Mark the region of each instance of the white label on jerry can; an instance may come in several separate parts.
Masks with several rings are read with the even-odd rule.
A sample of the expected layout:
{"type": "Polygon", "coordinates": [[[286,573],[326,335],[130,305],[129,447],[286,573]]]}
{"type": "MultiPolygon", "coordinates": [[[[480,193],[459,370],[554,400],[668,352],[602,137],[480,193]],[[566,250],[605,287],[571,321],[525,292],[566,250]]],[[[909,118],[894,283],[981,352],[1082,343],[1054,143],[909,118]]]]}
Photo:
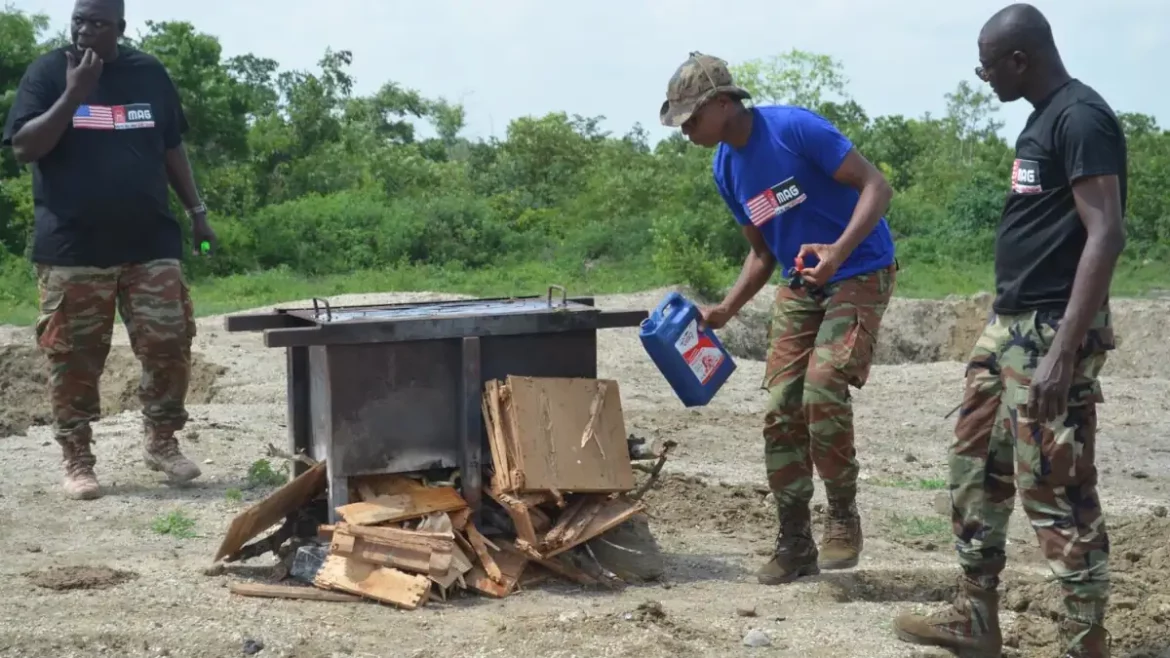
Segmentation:
{"type": "Polygon", "coordinates": [[[693,373],[702,384],[706,384],[714,374],[726,357],[723,353],[706,334],[700,334],[697,327],[697,321],[693,320],[686,328],[676,342],[676,348],[693,373]]]}

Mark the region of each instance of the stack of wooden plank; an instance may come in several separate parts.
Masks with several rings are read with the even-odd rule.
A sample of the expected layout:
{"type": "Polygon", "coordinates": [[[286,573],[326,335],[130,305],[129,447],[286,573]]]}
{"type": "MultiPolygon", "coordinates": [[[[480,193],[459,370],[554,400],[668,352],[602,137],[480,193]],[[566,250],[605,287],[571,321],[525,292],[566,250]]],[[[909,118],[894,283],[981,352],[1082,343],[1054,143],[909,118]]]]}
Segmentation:
{"type": "MultiPolygon", "coordinates": [[[[318,538],[329,543],[327,556],[313,579],[314,588],[274,585],[242,585],[231,588],[238,594],[340,601],[368,599],[412,610],[424,605],[432,594],[445,600],[454,588],[499,598],[508,596],[533,577],[556,576],[581,584],[609,584],[611,575],[582,569],[569,552],[635,516],[645,507],[627,494],[636,486],[628,449],[618,384],[612,380],[510,377],[487,383],[483,396],[484,420],[490,442],[492,462],[483,504],[503,509],[496,517],[511,528],[479,528],[465,500],[450,483],[430,483],[408,474],[380,475],[351,479],[350,490],[359,501],[336,508],[338,523],[318,527],[318,538]]],[[[315,462],[311,469],[235,519],[215,559],[240,559],[245,541],[325,490],[325,464],[315,462]]]]}
{"type": "Polygon", "coordinates": [[[321,526],[320,535],[330,540],[329,555],[314,581],[316,586],[355,594],[408,609],[413,609],[424,604],[433,589],[443,599],[454,586],[497,597],[505,596],[515,588],[528,561],[517,550],[507,551],[484,537],[471,520],[471,511],[462,497],[450,486],[431,487],[419,480],[401,476],[377,476],[363,479],[358,488],[363,501],[336,508],[341,521],[334,526],[321,526]]]}

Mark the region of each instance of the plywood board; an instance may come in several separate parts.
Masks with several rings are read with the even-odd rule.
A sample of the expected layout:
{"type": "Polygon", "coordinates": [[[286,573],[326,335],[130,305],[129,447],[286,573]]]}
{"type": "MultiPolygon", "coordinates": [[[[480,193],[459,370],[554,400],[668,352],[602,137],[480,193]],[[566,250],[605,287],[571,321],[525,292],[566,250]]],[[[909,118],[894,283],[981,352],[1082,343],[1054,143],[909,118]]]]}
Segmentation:
{"type": "Polygon", "coordinates": [[[229,557],[236,553],[249,541],[265,530],[282,521],[285,517],[314,499],[326,489],[326,464],[322,462],[310,468],[303,473],[233,519],[217,551],[214,561],[229,557]]]}
{"type": "Polygon", "coordinates": [[[378,496],[371,500],[349,504],[336,508],[337,512],[347,523],[355,525],[375,525],[383,523],[390,523],[422,517],[437,512],[451,512],[467,507],[466,503],[453,487],[435,487],[415,490],[407,493],[378,496]]]}
{"type": "Polygon", "coordinates": [[[261,583],[248,583],[234,582],[229,585],[229,591],[240,596],[269,598],[292,599],[333,602],[364,602],[361,597],[343,592],[328,590],[307,586],[261,583]]]}
{"type": "Polygon", "coordinates": [[[619,387],[617,381],[585,378],[538,378],[509,376],[506,384],[510,394],[507,415],[511,416],[511,438],[517,455],[512,466],[524,472],[519,492],[548,491],[573,492],[625,492],[634,489],[635,483],[629,455],[619,387]]]}
{"type": "Polygon", "coordinates": [[[427,576],[411,575],[396,569],[375,565],[335,555],[328,555],[313,581],[318,586],[347,592],[408,609],[414,609],[423,603],[430,589],[430,581],[427,576]]]}

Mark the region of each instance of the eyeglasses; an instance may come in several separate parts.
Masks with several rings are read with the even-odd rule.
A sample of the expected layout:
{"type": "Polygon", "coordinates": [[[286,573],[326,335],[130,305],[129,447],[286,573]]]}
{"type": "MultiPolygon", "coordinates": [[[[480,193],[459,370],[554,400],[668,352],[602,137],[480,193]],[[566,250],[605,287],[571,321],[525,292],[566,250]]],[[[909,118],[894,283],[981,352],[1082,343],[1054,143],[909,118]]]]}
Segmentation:
{"type": "Polygon", "coordinates": [[[974,70],[977,77],[986,83],[989,79],[989,70],[1000,63],[1003,60],[1014,55],[1021,51],[1015,50],[1009,50],[997,56],[986,66],[982,65],[976,66],[974,70]]]}

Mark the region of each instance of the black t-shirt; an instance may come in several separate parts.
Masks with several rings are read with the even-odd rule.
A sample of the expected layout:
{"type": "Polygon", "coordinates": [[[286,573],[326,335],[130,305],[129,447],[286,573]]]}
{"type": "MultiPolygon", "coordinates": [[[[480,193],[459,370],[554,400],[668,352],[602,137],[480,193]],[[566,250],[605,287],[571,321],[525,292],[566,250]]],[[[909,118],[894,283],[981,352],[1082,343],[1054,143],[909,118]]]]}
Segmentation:
{"type": "MultiPolygon", "coordinates": [[[[178,146],[188,126],[176,88],[162,64],[152,55],[121,45],[116,60],[105,62],[97,87],[79,108],[54,149],[32,164],[35,228],[32,261],[55,265],[106,267],[182,256],[181,228],[168,207],[168,178],[165,161],[167,150],[178,146]]],[[[49,110],[66,89],[67,47],[51,51],[32,63],[23,76],[2,134],[5,147],[24,124],[49,110]]]]}
{"type": "Polygon", "coordinates": [[[1064,310],[1070,298],[1074,279],[1087,234],[1076,207],[1071,184],[1084,176],[1118,175],[1123,214],[1126,206],[1127,182],[1127,147],[1122,125],[1104,99],[1090,87],[1074,79],[1057,89],[1033,111],[1018,139],[1009,192],[998,232],[995,254],[997,296],[992,306],[997,313],[1009,314],[1045,309],[1064,310]]]}

